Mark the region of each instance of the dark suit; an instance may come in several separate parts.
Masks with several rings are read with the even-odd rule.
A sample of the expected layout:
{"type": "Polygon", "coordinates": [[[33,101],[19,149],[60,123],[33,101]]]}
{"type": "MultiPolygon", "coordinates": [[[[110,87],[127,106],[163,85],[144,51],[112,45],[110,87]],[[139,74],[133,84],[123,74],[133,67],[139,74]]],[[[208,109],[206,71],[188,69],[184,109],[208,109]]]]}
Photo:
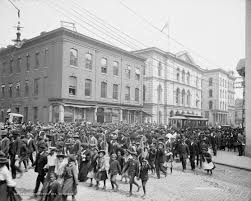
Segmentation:
{"type": "Polygon", "coordinates": [[[1,142],[1,149],[3,153],[4,153],[7,158],[9,154],[10,143],[10,140],[6,137],[4,137],[1,142]]]}
{"type": "Polygon", "coordinates": [[[27,144],[28,149],[29,159],[30,159],[32,164],[34,163],[33,156],[34,155],[32,155],[34,151],[37,151],[36,145],[34,139],[30,139],[29,141],[28,139],[28,146],[27,144]]]}
{"type": "Polygon", "coordinates": [[[46,174],[45,170],[44,169],[44,168],[48,161],[47,159],[47,155],[44,151],[43,153],[38,153],[36,159],[35,164],[34,162],[35,168],[35,172],[39,173],[38,174],[36,181],[36,187],[35,185],[34,193],[37,193],[41,182],[43,185],[44,181],[44,178],[46,174]]]}
{"type": "Polygon", "coordinates": [[[184,144],[180,144],[178,147],[178,154],[179,152],[180,159],[182,163],[183,170],[187,169],[186,168],[186,160],[190,154],[188,144],[187,146],[184,142],[184,144]]]}
{"type": "Polygon", "coordinates": [[[12,175],[13,178],[16,178],[16,171],[21,172],[21,171],[16,165],[15,167],[16,155],[19,159],[20,157],[20,151],[22,143],[20,139],[18,138],[16,139],[12,142],[10,142],[9,155],[10,153],[10,163],[12,175]]]}
{"type": "Polygon", "coordinates": [[[166,177],[166,171],[163,165],[164,163],[164,156],[165,158],[164,150],[162,149],[157,149],[155,163],[157,177],[160,178],[160,169],[165,175],[166,177]]]}
{"type": "Polygon", "coordinates": [[[189,145],[190,158],[191,168],[193,171],[195,168],[195,158],[197,154],[198,150],[197,144],[193,142],[189,145]]]}

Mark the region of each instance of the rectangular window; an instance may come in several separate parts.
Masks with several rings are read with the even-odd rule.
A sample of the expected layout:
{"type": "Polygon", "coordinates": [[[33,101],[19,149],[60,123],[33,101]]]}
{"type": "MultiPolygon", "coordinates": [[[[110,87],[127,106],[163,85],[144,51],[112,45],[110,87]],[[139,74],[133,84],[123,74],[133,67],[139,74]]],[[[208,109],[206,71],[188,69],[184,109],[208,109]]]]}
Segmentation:
{"type": "Polygon", "coordinates": [[[10,59],[9,69],[9,73],[12,74],[13,72],[13,58],[10,59]]]}
{"type": "Polygon", "coordinates": [[[213,78],[209,78],[209,86],[212,86],[213,80],[213,78]]]}
{"type": "Polygon", "coordinates": [[[20,84],[19,82],[16,86],[16,97],[20,97],[20,84]]]}
{"type": "Polygon", "coordinates": [[[38,107],[34,107],[33,110],[33,119],[35,123],[36,123],[36,122],[38,119],[38,107]]]}
{"type": "Polygon", "coordinates": [[[105,82],[101,82],[101,96],[102,98],[106,98],[107,96],[107,83],[105,82]]]}
{"type": "Polygon", "coordinates": [[[15,68],[17,68],[16,72],[19,73],[21,72],[21,65],[22,61],[21,57],[18,57],[17,62],[17,67],[15,68]]]}
{"type": "Polygon", "coordinates": [[[70,51],[70,65],[77,67],[78,65],[78,51],[75,49],[71,48],[70,51]]]}
{"type": "Polygon", "coordinates": [[[6,67],[6,62],[3,62],[2,65],[2,75],[5,75],[6,67]]]}
{"type": "Polygon", "coordinates": [[[85,67],[90,70],[92,70],[92,66],[93,58],[92,54],[88,53],[85,55],[85,67]]]}
{"type": "Polygon", "coordinates": [[[17,114],[18,113],[19,113],[20,110],[19,107],[16,107],[15,109],[17,114]]]}
{"type": "Polygon", "coordinates": [[[140,79],[140,69],[136,68],[135,74],[135,78],[138,82],[140,79]]]}
{"type": "Polygon", "coordinates": [[[113,99],[118,100],[118,85],[117,84],[113,84],[113,99]]]}
{"type": "Polygon", "coordinates": [[[25,81],[25,94],[24,92],[25,97],[28,97],[29,95],[29,81],[25,81]]]}
{"type": "Polygon", "coordinates": [[[130,87],[126,86],[128,87],[125,87],[125,100],[129,101],[130,99],[130,87]]]}
{"type": "Polygon", "coordinates": [[[4,98],[5,96],[5,85],[2,85],[1,88],[1,97],[4,98]]]}
{"type": "Polygon", "coordinates": [[[26,56],[26,71],[30,71],[30,55],[28,53],[26,56]]]}
{"type": "Polygon", "coordinates": [[[38,68],[40,64],[39,57],[40,53],[39,55],[39,52],[36,52],[35,57],[35,68],[38,68]]]}
{"type": "Polygon", "coordinates": [[[69,79],[69,95],[75,96],[77,91],[77,78],[74,76],[70,76],[69,79]]]}
{"type": "Polygon", "coordinates": [[[24,107],[24,121],[27,122],[28,122],[28,107],[24,107]]]}
{"type": "Polygon", "coordinates": [[[116,61],[114,61],[113,64],[113,75],[114,75],[118,76],[119,74],[119,63],[116,61]]]}
{"type": "Polygon", "coordinates": [[[139,102],[139,89],[137,88],[135,88],[135,101],[139,102]]]}
{"type": "Polygon", "coordinates": [[[86,79],[85,82],[85,96],[91,96],[92,92],[92,80],[88,79],[86,79]]]}
{"type": "Polygon", "coordinates": [[[44,54],[44,66],[47,67],[48,67],[49,56],[48,53],[48,49],[45,49],[44,54]]]}
{"type": "Polygon", "coordinates": [[[101,61],[101,72],[106,74],[107,72],[107,59],[106,58],[102,58],[101,61]]]}
{"type": "Polygon", "coordinates": [[[34,79],[34,95],[37,96],[38,96],[39,92],[39,79],[37,78],[38,79],[34,79]]]}
{"type": "Polygon", "coordinates": [[[131,66],[129,65],[128,64],[126,69],[125,70],[126,76],[129,80],[130,78],[131,70],[131,66]]]}
{"type": "Polygon", "coordinates": [[[12,98],[12,84],[10,84],[9,87],[9,97],[12,98]]]}

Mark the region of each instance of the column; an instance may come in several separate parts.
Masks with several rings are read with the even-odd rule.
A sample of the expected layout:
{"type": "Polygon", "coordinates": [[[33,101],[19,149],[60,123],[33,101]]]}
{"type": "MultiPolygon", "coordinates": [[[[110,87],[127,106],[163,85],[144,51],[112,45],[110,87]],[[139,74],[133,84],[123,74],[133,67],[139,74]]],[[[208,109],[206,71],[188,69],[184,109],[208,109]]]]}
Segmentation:
{"type": "Polygon", "coordinates": [[[127,123],[130,123],[130,112],[131,111],[127,110],[127,123]]]}
{"type": "Polygon", "coordinates": [[[94,112],[94,122],[97,122],[97,112],[98,106],[96,106],[94,112]]]}
{"type": "Polygon", "coordinates": [[[122,122],[123,120],[123,111],[124,110],[120,109],[120,116],[119,121],[122,122]]]}
{"type": "Polygon", "coordinates": [[[73,107],[73,122],[75,122],[77,113],[76,110],[78,108],[73,107]]]}
{"type": "Polygon", "coordinates": [[[52,122],[52,112],[53,108],[52,105],[49,105],[49,122],[52,122]]]}
{"type": "Polygon", "coordinates": [[[64,106],[60,104],[59,107],[59,122],[64,122],[64,106]]]}
{"type": "Polygon", "coordinates": [[[84,120],[87,121],[87,108],[84,108],[84,120]]]}

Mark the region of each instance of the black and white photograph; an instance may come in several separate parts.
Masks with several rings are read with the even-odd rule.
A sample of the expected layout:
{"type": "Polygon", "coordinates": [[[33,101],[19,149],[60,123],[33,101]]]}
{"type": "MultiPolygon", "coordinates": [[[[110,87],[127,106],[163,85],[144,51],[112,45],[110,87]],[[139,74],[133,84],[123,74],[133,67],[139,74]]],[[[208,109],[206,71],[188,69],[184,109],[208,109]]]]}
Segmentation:
{"type": "Polygon", "coordinates": [[[0,201],[251,201],[251,0],[0,0],[0,201]]]}

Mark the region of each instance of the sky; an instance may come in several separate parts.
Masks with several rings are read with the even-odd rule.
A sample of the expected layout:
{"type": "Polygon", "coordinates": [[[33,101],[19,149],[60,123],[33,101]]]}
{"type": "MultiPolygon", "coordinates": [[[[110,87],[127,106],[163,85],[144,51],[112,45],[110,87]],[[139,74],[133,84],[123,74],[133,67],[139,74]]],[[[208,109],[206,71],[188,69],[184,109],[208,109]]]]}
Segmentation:
{"type": "MultiPolygon", "coordinates": [[[[197,64],[205,69],[220,68],[227,70],[235,70],[237,64],[240,58],[245,58],[245,0],[12,0],[15,5],[21,10],[21,16],[20,20],[23,27],[22,34],[22,38],[28,39],[38,35],[43,31],[49,31],[61,26],[60,21],[74,22],[78,32],[84,34],[130,51],[148,47],[155,46],[167,51],[174,53],[185,50],[189,52],[197,64]],[[159,32],[168,21],[168,25],[163,32],[159,32]],[[102,22],[98,21],[96,17],[102,19],[102,22]],[[114,29],[108,25],[113,25],[114,29]]],[[[18,19],[16,10],[8,0],[0,0],[0,22],[1,26],[0,37],[0,47],[12,44],[11,40],[15,38],[15,29],[18,19]]],[[[236,92],[236,97],[241,97],[241,89],[236,92]]]]}

